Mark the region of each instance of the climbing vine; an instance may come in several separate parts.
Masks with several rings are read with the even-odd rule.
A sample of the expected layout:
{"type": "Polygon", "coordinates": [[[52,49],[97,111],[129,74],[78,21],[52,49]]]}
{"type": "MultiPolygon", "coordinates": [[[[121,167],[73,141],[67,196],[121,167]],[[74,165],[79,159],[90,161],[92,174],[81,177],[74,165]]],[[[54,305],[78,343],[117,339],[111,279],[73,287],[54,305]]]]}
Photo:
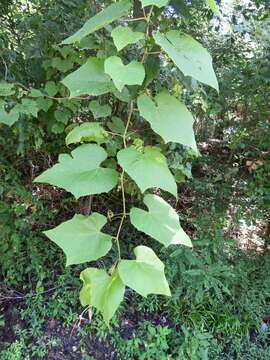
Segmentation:
{"type": "MultiPolygon", "coordinates": [[[[141,15],[136,18],[132,0],[120,0],[99,11],[74,34],[66,39],[56,49],[63,55],[44,65],[52,76],[55,68],[63,73],[73,70],[59,82],[48,81],[43,89],[29,89],[20,84],[15,85],[5,82],[0,83],[0,95],[6,97],[14,95],[15,91],[20,91],[20,102],[10,107],[10,102],[0,101],[0,122],[12,126],[19,121],[20,116],[36,116],[41,111],[46,114],[52,108],[55,121],[49,129],[56,134],[66,130],[66,146],[75,148],[69,153],[60,154],[58,162],[35,179],[35,183],[47,183],[62,188],[71,193],[78,199],[84,196],[90,197],[117,189],[121,195],[123,205],[116,234],[109,234],[102,231],[110,216],[94,212],[86,215],[78,214],[52,229],[45,231],[45,235],[63,250],[67,259],[66,265],[78,264],[95,261],[107,255],[113,246],[117,249],[117,256],[108,270],[88,266],[80,275],[83,284],[80,294],[80,300],[83,306],[93,306],[102,313],[104,320],[108,323],[124,298],[125,288],[129,287],[141,295],[156,294],[170,296],[171,292],[164,273],[164,264],[149,246],[140,245],[134,248],[134,259],[123,259],[121,237],[123,224],[128,221],[138,230],[146,234],[166,247],[172,244],[192,247],[191,240],[181,227],[178,214],[164,198],[167,192],[177,198],[177,174],[170,170],[166,157],[167,150],[179,144],[198,154],[193,128],[193,116],[181,100],[181,92],[177,92],[172,84],[178,83],[181,73],[218,90],[218,84],[212,65],[212,58],[204,47],[189,35],[168,25],[169,16],[164,9],[169,0],[141,0],[141,15]],[[144,195],[142,206],[128,208],[126,195],[133,185],[144,195]],[[89,119],[76,118],[70,125],[66,126],[79,105],[88,107],[93,116],[89,119]],[[166,84],[160,80],[164,67],[170,73],[170,81],[166,84]]],[[[208,1],[211,8],[218,15],[218,11],[213,1],[208,1]]]]}

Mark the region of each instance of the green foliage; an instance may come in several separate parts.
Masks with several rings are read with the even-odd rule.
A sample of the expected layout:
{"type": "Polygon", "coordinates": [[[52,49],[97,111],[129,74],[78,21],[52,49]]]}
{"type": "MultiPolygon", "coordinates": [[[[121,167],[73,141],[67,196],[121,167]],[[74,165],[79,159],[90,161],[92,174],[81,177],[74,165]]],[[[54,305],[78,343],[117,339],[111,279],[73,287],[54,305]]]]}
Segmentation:
{"type": "Polygon", "coordinates": [[[188,246],[192,246],[191,240],[181,227],[179,223],[179,218],[177,214],[173,208],[165,201],[157,195],[148,194],[144,198],[144,203],[148,206],[149,211],[147,212],[141,209],[136,208],[132,208],[130,212],[130,219],[132,224],[139,230],[149,235],[161,243],[165,246],[168,246],[174,244],[182,244],[188,246]]]}
{"type": "Polygon", "coordinates": [[[127,46],[127,45],[136,43],[140,40],[144,39],[144,34],[141,32],[133,32],[131,28],[122,26],[117,26],[119,27],[114,28],[111,34],[114,43],[118,51],[120,51],[127,46]]]}
{"type": "Polygon", "coordinates": [[[59,155],[59,163],[47,170],[35,179],[35,182],[44,182],[61,187],[70,192],[77,198],[87,195],[97,194],[109,191],[117,185],[118,173],[113,169],[101,167],[99,166],[107,157],[106,151],[101,146],[94,144],[85,144],[78,147],[70,153],[72,155],[64,154],[59,155]],[[89,158],[94,159],[89,163],[89,158]]]}
{"type": "Polygon", "coordinates": [[[73,218],[59,225],[55,228],[44,232],[46,236],[47,236],[60,247],[62,248],[66,255],[67,259],[66,265],[78,264],[95,260],[107,254],[107,253],[111,248],[112,244],[110,236],[101,232],[101,228],[103,228],[106,223],[106,217],[98,213],[94,213],[87,217],[76,213],[73,218]]]}

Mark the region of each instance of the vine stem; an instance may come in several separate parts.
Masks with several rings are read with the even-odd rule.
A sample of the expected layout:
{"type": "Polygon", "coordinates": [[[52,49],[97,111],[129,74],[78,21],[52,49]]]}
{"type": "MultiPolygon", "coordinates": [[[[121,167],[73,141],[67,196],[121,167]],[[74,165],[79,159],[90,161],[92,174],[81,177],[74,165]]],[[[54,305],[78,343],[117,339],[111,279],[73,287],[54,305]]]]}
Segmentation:
{"type": "MultiPolygon", "coordinates": [[[[122,206],[123,210],[121,218],[116,237],[115,238],[117,246],[118,254],[118,260],[120,263],[121,259],[121,252],[119,239],[122,227],[125,219],[127,215],[126,208],[126,202],[124,184],[124,176],[125,172],[123,169],[120,178],[120,182],[122,197],[122,206]]],[[[131,120],[134,108],[134,105],[132,100],[131,102],[127,121],[123,135],[123,140],[124,148],[128,147],[127,146],[126,139],[128,130],[131,120]]]]}
{"type": "MultiPolygon", "coordinates": [[[[153,5],[150,9],[149,14],[148,12],[147,16],[143,7],[144,17],[147,24],[146,31],[146,41],[149,36],[149,33],[150,21],[153,10],[153,5]]],[[[144,63],[146,58],[148,55],[148,49],[146,44],[145,49],[141,62],[142,63],[144,63]]]]}

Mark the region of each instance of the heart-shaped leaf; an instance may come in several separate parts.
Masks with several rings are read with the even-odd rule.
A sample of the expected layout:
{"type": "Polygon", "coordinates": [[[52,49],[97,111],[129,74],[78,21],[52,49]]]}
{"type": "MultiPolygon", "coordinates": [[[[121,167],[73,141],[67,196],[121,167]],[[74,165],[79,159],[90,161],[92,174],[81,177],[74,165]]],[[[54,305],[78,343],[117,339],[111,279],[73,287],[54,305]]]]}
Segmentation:
{"type": "Polygon", "coordinates": [[[158,32],[153,35],[155,41],[167,54],[174,62],[178,68],[182,71],[185,76],[191,76],[197,80],[213,87],[218,91],[218,84],[215,73],[213,69],[211,56],[205,48],[198,42],[189,35],[176,30],[172,30],[164,34],[158,32]]]}
{"type": "Polygon", "coordinates": [[[111,115],[111,111],[112,111],[111,107],[109,104],[101,105],[98,100],[94,100],[90,102],[89,107],[89,108],[93,114],[94,118],[96,119],[104,117],[107,117],[111,115]]]}
{"type": "Polygon", "coordinates": [[[150,188],[157,187],[169,192],[177,198],[177,187],[173,176],[169,170],[167,165],[166,158],[162,154],[159,148],[149,146],[145,147],[143,152],[141,152],[132,146],[127,148],[123,149],[118,152],[117,157],[119,164],[136,183],[142,192],[150,188]]]}
{"type": "Polygon", "coordinates": [[[148,235],[152,237],[161,243],[166,246],[173,244],[182,244],[191,247],[192,245],[191,241],[189,237],[182,228],[179,223],[179,217],[174,209],[164,200],[160,196],[149,194],[144,197],[144,202],[147,206],[149,210],[148,212],[138,208],[132,208],[130,212],[130,218],[131,222],[138,230],[142,231],[148,235]]]}
{"type": "Polygon", "coordinates": [[[141,32],[137,32],[131,31],[133,30],[128,27],[120,26],[117,26],[111,33],[111,35],[113,39],[115,45],[118,51],[120,51],[125,47],[130,44],[131,44],[135,43],[144,38],[144,34],[141,32]]]}
{"type": "Polygon", "coordinates": [[[87,122],[77,126],[70,131],[66,137],[66,144],[69,145],[73,143],[86,142],[95,142],[99,144],[105,143],[107,140],[108,134],[101,125],[100,123],[96,122],[87,122]]]}
{"type": "Polygon", "coordinates": [[[136,61],[131,61],[128,65],[124,65],[119,57],[115,56],[110,56],[112,57],[107,58],[104,63],[104,67],[105,73],[109,75],[112,79],[117,89],[121,92],[125,85],[140,85],[143,83],[145,76],[145,72],[144,68],[142,64],[136,61]]]}
{"type": "Polygon", "coordinates": [[[94,213],[89,216],[85,216],[80,214],[75,214],[73,218],[64,222],[52,229],[44,232],[44,233],[48,238],[59,246],[64,252],[67,258],[66,265],[79,264],[89,261],[93,261],[107,254],[112,245],[112,238],[111,236],[101,232],[102,227],[103,228],[107,221],[106,217],[98,213],[94,213]]]}
{"type": "Polygon", "coordinates": [[[11,96],[11,95],[15,94],[14,84],[6,82],[7,81],[1,81],[0,84],[0,97],[4,97],[11,96]]]}
{"type": "Polygon", "coordinates": [[[83,65],[78,69],[70,74],[62,80],[62,83],[69,89],[70,93],[70,98],[77,97],[81,95],[93,95],[98,96],[115,90],[115,87],[109,76],[104,72],[104,60],[99,58],[92,57],[83,65]]]}
{"type": "Polygon", "coordinates": [[[153,101],[150,96],[142,95],[138,98],[138,106],[141,116],[145,118],[150,124],[152,129],[163,138],[164,142],[176,142],[188,146],[197,151],[196,143],[193,128],[193,123],[194,121],[192,115],[188,110],[185,105],[172,96],[164,92],[157,95],[153,101]]]}
{"type": "Polygon", "coordinates": [[[63,41],[62,44],[71,44],[75,42],[78,42],[86,36],[104,27],[122,16],[127,14],[131,7],[131,0],[123,0],[112,4],[97,14],[86,22],[81,29],[80,29],[74,34],[63,41]]]}
{"type": "Polygon", "coordinates": [[[13,109],[8,112],[5,109],[5,102],[1,101],[0,102],[0,123],[2,123],[6,125],[11,126],[19,119],[19,112],[13,109]]]}
{"type": "Polygon", "coordinates": [[[61,154],[59,157],[59,162],[51,168],[47,170],[37,177],[34,181],[41,183],[46,183],[64,188],[65,190],[70,192],[77,198],[88,195],[99,194],[105,192],[109,192],[112,188],[116,186],[118,179],[118,173],[113,169],[111,169],[100,167],[100,165],[107,157],[106,151],[98,145],[94,144],[83,144],[71,152],[71,155],[67,154],[61,154]]]}
{"type": "Polygon", "coordinates": [[[164,265],[151,248],[144,246],[137,246],[134,250],[136,260],[121,260],[121,261],[118,267],[119,274],[124,284],[137,292],[141,295],[145,297],[149,294],[160,294],[169,296],[171,295],[168,283],[164,274],[164,265]]]}
{"type": "Polygon", "coordinates": [[[88,268],[80,273],[80,278],[83,282],[83,286],[80,292],[80,301],[83,306],[90,305],[95,307],[101,312],[104,319],[107,324],[113,316],[120,304],[123,299],[124,295],[125,287],[123,283],[118,274],[116,269],[110,277],[105,270],[101,269],[92,268],[88,268]]]}

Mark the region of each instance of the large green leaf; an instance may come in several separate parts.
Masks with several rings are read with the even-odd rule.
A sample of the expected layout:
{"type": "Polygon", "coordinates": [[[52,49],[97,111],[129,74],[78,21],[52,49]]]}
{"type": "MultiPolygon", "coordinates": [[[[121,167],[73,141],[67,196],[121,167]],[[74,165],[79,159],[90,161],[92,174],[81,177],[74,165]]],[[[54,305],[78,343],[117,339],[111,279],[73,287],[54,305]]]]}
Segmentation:
{"type": "Polygon", "coordinates": [[[159,148],[149,146],[145,147],[143,152],[141,152],[132,146],[127,148],[123,149],[118,152],[117,157],[119,164],[136,183],[142,192],[149,188],[158,187],[173,194],[177,198],[177,187],[173,176],[169,170],[167,164],[166,159],[161,152],[159,148]]]}
{"type": "Polygon", "coordinates": [[[70,131],[66,137],[66,144],[69,145],[73,143],[86,142],[96,142],[99,144],[105,143],[107,141],[108,133],[104,129],[99,122],[86,122],[82,124],[77,126],[70,131]]]}
{"type": "Polygon", "coordinates": [[[18,111],[14,110],[13,109],[8,112],[5,110],[5,102],[1,101],[0,102],[0,123],[2,123],[6,125],[11,126],[19,119],[19,115],[18,111]]]}
{"type": "Polygon", "coordinates": [[[173,244],[182,244],[191,247],[192,245],[191,241],[189,237],[182,228],[179,223],[179,219],[178,215],[174,209],[164,200],[160,196],[149,194],[144,197],[144,203],[148,206],[149,211],[145,211],[141,209],[137,208],[132,208],[130,212],[130,219],[132,224],[139,230],[149,235],[161,243],[166,246],[173,244]]]}
{"type": "Polygon", "coordinates": [[[172,30],[164,34],[158,32],[153,35],[155,41],[167,54],[170,57],[185,76],[191,76],[197,80],[213,87],[218,91],[218,84],[212,64],[212,58],[206,49],[198,42],[189,35],[176,30],[172,30]]]}
{"type": "Polygon", "coordinates": [[[169,0],[140,0],[142,4],[143,8],[144,7],[151,5],[154,5],[160,8],[167,5],[168,1],[169,0]]]}
{"type": "Polygon", "coordinates": [[[144,68],[142,64],[136,61],[132,61],[127,65],[123,65],[121,58],[116,56],[112,56],[107,58],[104,63],[104,67],[105,73],[109,75],[112,79],[117,89],[121,92],[125,85],[141,85],[145,77],[145,72],[144,68]]]}
{"type": "Polygon", "coordinates": [[[101,167],[99,166],[107,157],[106,151],[98,145],[94,144],[83,144],[71,152],[71,155],[67,154],[61,154],[59,157],[59,162],[51,168],[44,172],[34,180],[35,182],[46,183],[60,187],[72,193],[77,198],[88,195],[99,194],[105,192],[109,192],[112,188],[116,186],[118,179],[118,173],[114,170],[101,167]]]}
{"type": "Polygon", "coordinates": [[[110,116],[112,111],[111,107],[109,104],[101,105],[98,100],[94,100],[89,103],[89,108],[91,111],[95,119],[106,117],[110,116]]]}
{"type": "Polygon", "coordinates": [[[118,26],[111,32],[111,36],[112,36],[114,43],[118,51],[120,51],[125,47],[130,44],[131,44],[135,43],[144,38],[144,34],[141,32],[133,32],[131,28],[123,26],[118,26]]]}
{"type": "Polygon", "coordinates": [[[160,294],[169,296],[171,295],[168,283],[164,274],[164,265],[151,248],[144,246],[137,246],[134,250],[136,260],[122,260],[118,267],[119,274],[122,280],[125,285],[131,288],[143,296],[147,296],[149,294],[160,294]]]}
{"type": "Polygon", "coordinates": [[[15,94],[14,84],[6,82],[7,81],[1,81],[0,84],[0,97],[4,97],[13,95],[14,94],[15,94]]]}
{"type": "Polygon", "coordinates": [[[78,69],[63,79],[62,82],[70,91],[70,97],[77,97],[81,95],[93,95],[98,96],[115,90],[113,83],[108,75],[104,71],[104,60],[102,59],[92,57],[83,65],[78,69]]]}
{"type": "Polygon", "coordinates": [[[116,269],[110,277],[105,270],[101,269],[92,268],[88,268],[80,273],[80,278],[83,282],[83,286],[80,292],[80,301],[83,306],[90,305],[95,307],[101,312],[104,319],[108,325],[109,321],[113,316],[120,304],[123,299],[124,295],[125,287],[118,274],[116,269]]]}
{"type": "Polygon", "coordinates": [[[193,148],[196,152],[197,148],[193,130],[193,123],[194,121],[192,115],[188,110],[185,105],[172,96],[167,93],[163,92],[155,97],[154,102],[149,96],[141,95],[138,99],[138,106],[141,116],[145,118],[150,124],[152,129],[163,138],[165,142],[176,142],[193,148]]]}
{"type": "Polygon", "coordinates": [[[64,222],[52,229],[44,232],[46,236],[60,247],[64,252],[67,258],[66,265],[78,264],[90,261],[94,261],[107,254],[112,245],[112,238],[111,236],[101,232],[102,227],[103,228],[107,221],[106,217],[98,213],[94,213],[89,216],[85,216],[80,214],[75,214],[73,218],[64,222]]]}
{"type": "Polygon", "coordinates": [[[114,3],[109,6],[102,11],[97,14],[86,22],[81,29],[80,29],[74,34],[63,41],[62,44],[70,44],[81,41],[81,39],[90,34],[104,27],[122,16],[127,14],[130,9],[132,4],[130,0],[123,0],[116,3],[114,3]]]}

